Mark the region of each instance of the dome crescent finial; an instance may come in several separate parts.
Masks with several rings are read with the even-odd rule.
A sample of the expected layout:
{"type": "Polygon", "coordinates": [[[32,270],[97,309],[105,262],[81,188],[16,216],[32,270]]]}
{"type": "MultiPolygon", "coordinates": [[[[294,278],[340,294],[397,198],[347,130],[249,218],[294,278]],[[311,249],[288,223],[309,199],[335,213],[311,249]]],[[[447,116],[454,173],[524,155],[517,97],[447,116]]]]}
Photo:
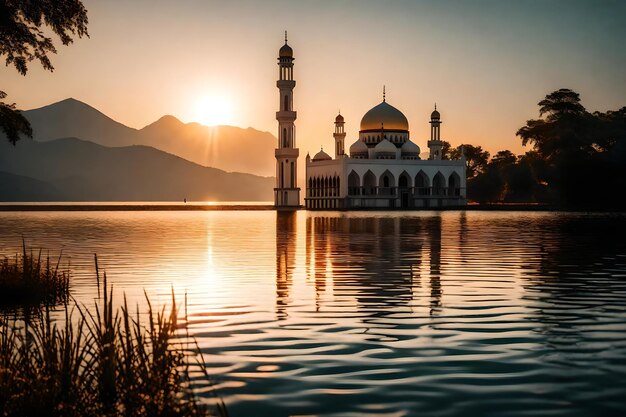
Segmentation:
{"type": "Polygon", "coordinates": [[[386,88],[384,84],[383,86],[383,102],[387,101],[386,100],[386,88]]]}
{"type": "Polygon", "coordinates": [[[287,30],[285,30],[285,44],[287,44],[287,30]]]}

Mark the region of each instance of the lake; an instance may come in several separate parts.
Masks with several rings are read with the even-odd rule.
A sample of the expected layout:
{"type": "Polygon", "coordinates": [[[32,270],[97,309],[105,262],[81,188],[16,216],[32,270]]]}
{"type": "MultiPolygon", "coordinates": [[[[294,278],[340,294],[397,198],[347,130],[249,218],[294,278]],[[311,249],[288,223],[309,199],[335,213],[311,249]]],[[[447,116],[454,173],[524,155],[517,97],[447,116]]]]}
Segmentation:
{"type": "Polygon", "coordinates": [[[94,252],[118,295],[125,293],[132,302],[143,303],[143,289],[158,304],[168,303],[173,289],[181,302],[186,292],[190,331],[197,339],[215,383],[233,417],[262,416],[528,416],[543,415],[562,416],[625,415],[626,404],[626,214],[456,211],[436,212],[346,212],[202,211],[92,212],[0,212],[0,255],[13,256],[21,250],[21,238],[33,249],[43,248],[55,260],[63,249],[63,265],[71,264],[74,297],[91,307],[97,295],[93,256],[94,252]]]}

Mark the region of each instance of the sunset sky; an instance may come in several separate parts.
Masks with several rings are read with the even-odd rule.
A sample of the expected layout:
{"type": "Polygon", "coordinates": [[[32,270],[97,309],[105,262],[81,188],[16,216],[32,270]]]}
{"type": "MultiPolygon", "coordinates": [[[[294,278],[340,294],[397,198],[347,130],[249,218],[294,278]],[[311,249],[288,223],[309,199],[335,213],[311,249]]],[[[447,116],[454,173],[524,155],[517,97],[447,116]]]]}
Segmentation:
{"type": "Polygon", "coordinates": [[[53,61],[56,70],[50,74],[34,62],[25,78],[10,67],[0,68],[1,86],[21,109],[40,107],[71,96],[87,103],[128,126],[140,128],[169,113],[182,120],[235,125],[276,133],[278,50],[283,43],[283,30],[288,30],[295,57],[295,108],[298,112],[297,139],[302,154],[317,152],[321,146],[333,152],[332,121],[340,108],[346,120],[347,146],[356,140],[361,116],[381,100],[383,84],[387,86],[387,101],[404,112],[410,123],[411,138],[424,150],[429,133],[428,117],[436,101],[443,118],[442,138],[454,144],[467,143],[481,145],[492,153],[501,149],[525,152],[514,132],[530,118],[537,117],[537,102],[554,89],[569,88],[579,92],[588,111],[618,109],[626,104],[626,2],[622,1],[322,1],[160,1],[84,0],[89,13],[89,39],[78,40],[71,47],[60,47],[53,61]]]}

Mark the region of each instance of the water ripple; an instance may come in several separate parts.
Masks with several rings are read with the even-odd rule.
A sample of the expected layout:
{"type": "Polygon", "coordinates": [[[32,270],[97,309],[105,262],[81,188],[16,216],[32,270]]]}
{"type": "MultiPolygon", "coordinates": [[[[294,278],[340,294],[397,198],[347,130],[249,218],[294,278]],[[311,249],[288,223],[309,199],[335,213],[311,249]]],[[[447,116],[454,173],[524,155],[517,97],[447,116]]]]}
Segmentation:
{"type": "MultiPolygon", "coordinates": [[[[9,255],[19,252],[22,234],[31,246],[50,250],[55,257],[61,247],[71,259],[75,297],[90,306],[97,295],[92,256],[96,252],[117,294],[126,293],[131,301],[143,302],[143,289],[160,304],[171,302],[171,292],[187,296],[188,329],[197,338],[208,366],[232,416],[527,416],[544,415],[567,416],[621,415],[626,408],[626,240],[626,216],[619,214],[481,212],[353,213],[217,212],[143,212],[0,213],[0,254],[9,255]]],[[[204,386],[200,394],[211,396],[204,386]]]]}

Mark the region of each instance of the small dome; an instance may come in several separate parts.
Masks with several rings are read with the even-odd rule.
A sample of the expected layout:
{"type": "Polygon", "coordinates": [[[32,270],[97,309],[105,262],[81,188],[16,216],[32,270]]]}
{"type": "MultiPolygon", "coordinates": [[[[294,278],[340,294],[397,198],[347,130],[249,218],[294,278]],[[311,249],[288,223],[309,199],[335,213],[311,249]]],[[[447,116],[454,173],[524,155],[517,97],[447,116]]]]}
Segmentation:
{"type": "Polygon", "coordinates": [[[313,157],[313,161],[330,160],[332,159],[331,156],[326,153],[322,150],[321,150],[313,157]]]}
{"type": "Polygon", "coordinates": [[[362,118],[360,126],[360,130],[380,130],[382,126],[386,130],[401,130],[408,131],[409,127],[407,118],[405,116],[401,111],[384,101],[383,102],[369,110],[362,118]]]}
{"type": "Polygon", "coordinates": [[[352,144],[349,149],[350,155],[353,156],[356,154],[367,154],[368,152],[368,148],[366,144],[362,141],[358,140],[352,144]]]}
{"type": "Polygon", "coordinates": [[[402,155],[414,155],[419,156],[419,155],[421,151],[418,145],[409,140],[403,144],[401,148],[402,155]]]}
{"type": "Polygon", "coordinates": [[[344,117],[340,114],[339,114],[336,116],[335,123],[344,123],[344,117]]]}
{"type": "Polygon", "coordinates": [[[292,58],[293,56],[293,51],[291,47],[285,42],[285,44],[280,48],[279,53],[279,58],[287,57],[292,58]]]}
{"type": "Polygon", "coordinates": [[[376,154],[385,153],[390,154],[394,154],[395,156],[396,150],[396,146],[386,139],[384,139],[375,146],[374,150],[376,154]]]}
{"type": "Polygon", "coordinates": [[[435,109],[431,114],[431,119],[438,120],[440,119],[440,113],[435,109]]]}

